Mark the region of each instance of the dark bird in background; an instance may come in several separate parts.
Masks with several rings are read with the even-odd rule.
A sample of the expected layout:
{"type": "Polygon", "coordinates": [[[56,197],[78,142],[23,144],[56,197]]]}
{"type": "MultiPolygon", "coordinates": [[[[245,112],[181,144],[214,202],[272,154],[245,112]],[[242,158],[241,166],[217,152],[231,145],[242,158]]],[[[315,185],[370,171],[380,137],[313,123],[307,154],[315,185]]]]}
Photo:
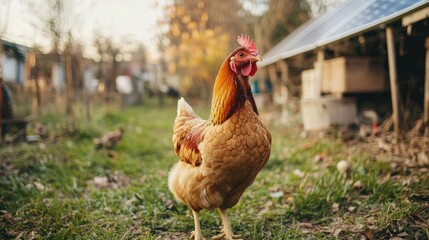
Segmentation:
{"type": "Polygon", "coordinates": [[[119,128],[117,131],[110,132],[106,134],[100,138],[96,139],[94,139],[94,143],[96,144],[96,149],[99,150],[103,148],[107,149],[111,149],[116,146],[117,143],[122,139],[124,132],[124,128],[120,127],[119,128]]]}

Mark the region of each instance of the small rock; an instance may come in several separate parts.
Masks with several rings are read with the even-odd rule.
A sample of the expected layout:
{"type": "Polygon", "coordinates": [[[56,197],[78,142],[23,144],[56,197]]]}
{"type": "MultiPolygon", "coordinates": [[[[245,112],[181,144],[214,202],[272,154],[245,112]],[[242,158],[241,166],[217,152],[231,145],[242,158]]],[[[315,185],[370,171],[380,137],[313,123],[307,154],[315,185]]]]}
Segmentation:
{"type": "Polygon", "coordinates": [[[279,191],[275,192],[270,192],[269,195],[273,198],[280,198],[284,196],[284,193],[282,191],[279,191]]]}
{"type": "Polygon", "coordinates": [[[303,178],[305,175],[305,173],[298,169],[296,169],[293,171],[294,175],[295,175],[300,178],[303,178]]]}
{"type": "Polygon", "coordinates": [[[351,167],[349,162],[345,160],[342,160],[338,162],[336,166],[337,170],[342,174],[346,175],[350,169],[350,167],[351,167]]]}
{"type": "Polygon", "coordinates": [[[419,165],[425,165],[429,164],[429,159],[426,153],[424,152],[419,152],[417,155],[417,160],[419,165]]]}

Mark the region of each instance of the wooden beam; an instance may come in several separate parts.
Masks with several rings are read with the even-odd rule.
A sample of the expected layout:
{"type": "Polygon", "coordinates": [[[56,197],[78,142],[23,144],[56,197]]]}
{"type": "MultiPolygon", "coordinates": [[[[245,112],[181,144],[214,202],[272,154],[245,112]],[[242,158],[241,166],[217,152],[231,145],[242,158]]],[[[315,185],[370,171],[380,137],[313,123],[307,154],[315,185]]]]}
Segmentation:
{"type": "Polygon", "coordinates": [[[426,50],[425,69],[425,76],[424,95],[424,112],[423,121],[425,126],[428,126],[429,118],[429,37],[426,38],[425,46],[426,50]]]}
{"type": "Polygon", "coordinates": [[[396,134],[398,134],[400,129],[399,106],[399,89],[397,79],[396,65],[395,46],[394,40],[393,31],[391,27],[387,27],[386,30],[387,49],[388,55],[389,71],[390,83],[391,97],[393,113],[394,130],[396,134]]]}
{"type": "Polygon", "coordinates": [[[429,6],[418,11],[403,17],[402,21],[402,25],[405,26],[406,26],[410,25],[414,23],[422,20],[429,17],[429,6]]]}

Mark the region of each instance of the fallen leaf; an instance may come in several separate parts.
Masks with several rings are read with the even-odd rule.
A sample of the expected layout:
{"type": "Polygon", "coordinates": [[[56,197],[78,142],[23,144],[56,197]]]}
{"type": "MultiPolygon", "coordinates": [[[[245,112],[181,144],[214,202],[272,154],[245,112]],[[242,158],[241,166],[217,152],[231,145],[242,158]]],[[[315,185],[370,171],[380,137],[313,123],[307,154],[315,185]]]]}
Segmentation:
{"type": "Polygon", "coordinates": [[[406,237],[410,235],[405,232],[403,232],[399,234],[396,236],[401,237],[406,237]]]}
{"type": "Polygon", "coordinates": [[[72,177],[72,186],[74,190],[76,190],[78,185],[77,186],[77,181],[76,177],[72,177]]]}
{"type": "Polygon", "coordinates": [[[298,223],[298,226],[301,232],[305,234],[311,233],[315,231],[314,227],[311,223],[305,222],[302,222],[298,223]]]}
{"type": "Polygon", "coordinates": [[[283,191],[283,187],[281,185],[278,185],[271,187],[267,190],[270,192],[274,192],[283,191]]]}
{"type": "Polygon", "coordinates": [[[292,196],[288,196],[287,198],[286,196],[285,202],[288,204],[290,204],[294,202],[294,198],[292,196]]]}
{"type": "Polygon", "coordinates": [[[33,183],[37,190],[41,191],[45,190],[45,186],[41,183],[36,181],[36,182],[33,183]]]}
{"type": "Polygon", "coordinates": [[[4,218],[8,221],[13,221],[14,219],[8,212],[4,210],[0,210],[0,213],[2,213],[2,216],[0,216],[4,218]]]}
{"type": "Polygon", "coordinates": [[[118,154],[116,151],[112,150],[108,150],[107,152],[107,156],[110,158],[115,158],[119,155],[118,154]]]}
{"type": "Polygon", "coordinates": [[[129,177],[125,175],[120,173],[119,171],[115,171],[113,174],[109,174],[106,176],[97,176],[90,180],[86,182],[88,183],[86,184],[95,186],[97,188],[111,188],[116,189],[127,185],[131,183],[131,181],[129,177]]]}
{"type": "Polygon", "coordinates": [[[173,208],[173,201],[170,199],[165,199],[167,200],[163,201],[164,205],[167,209],[169,209],[173,208]]]}
{"type": "Polygon", "coordinates": [[[339,209],[340,204],[335,202],[334,202],[331,208],[331,211],[334,213],[340,210],[339,209]]]}
{"type": "Polygon", "coordinates": [[[359,180],[353,183],[353,188],[356,189],[361,189],[362,187],[362,182],[359,180]]]}
{"type": "Polygon", "coordinates": [[[390,152],[391,150],[391,146],[383,141],[382,139],[378,139],[377,144],[378,144],[378,148],[383,150],[387,152],[390,152]]]}
{"type": "Polygon", "coordinates": [[[357,208],[354,206],[350,206],[349,208],[348,206],[348,211],[351,212],[352,212],[357,208]]]}
{"type": "Polygon", "coordinates": [[[173,208],[173,201],[164,194],[161,194],[160,196],[164,205],[167,208],[165,209],[169,209],[173,208]]]}
{"type": "Polygon", "coordinates": [[[93,178],[93,184],[98,187],[103,187],[107,186],[108,182],[108,178],[105,176],[97,176],[93,178]]]}
{"type": "Polygon", "coordinates": [[[130,206],[135,202],[137,201],[137,198],[133,196],[133,197],[125,201],[124,205],[126,206],[130,206]]]}
{"type": "Polygon", "coordinates": [[[366,235],[368,238],[369,239],[373,239],[373,232],[372,231],[368,231],[367,230],[366,235]]]}
{"type": "Polygon", "coordinates": [[[323,156],[320,155],[322,154],[318,154],[314,157],[313,162],[318,163],[323,161],[323,156]]]}
{"type": "Polygon", "coordinates": [[[46,144],[45,143],[41,143],[38,145],[41,150],[46,150],[46,144]]]}
{"type": "Polygon", "coordinates": [[[267,201],[264,205],[264,206],[259,207],[258,211],[259,209],[258,215],[262,215],[266,213],[267,211],[268,213],[268,211],[273,204],[273,202],[271,201],[267,201]]]}
{"type": "Polygon", "coordinates": [[[382,184],[384,184],[390,181],[391,179],[391,174],[389,173],[387,174],[380,179],[377,180],[377,183],[381,185],[382,184]]]}
{"type": "Polygon", "coordinates": [[[403,178],[405,179],[401,179],[403,180],[401,181],[403,186],[410,186],[411,185],[413,181],[412,178],[403,178]]]}
{"type": "Polygon", "coordinates": [[[315,163],[322,162],[328,159],[326,158],[329,158],[329,153],[325,151],[322,151],[322,152],[316,155],[315,155],[313,160],[315,163]]]}
{"type": "Polygon", "coordinates": [[[343,229],[342,229],[338,228],[333,231],[333,235],[336,239],[338,237],[342,230],[343,232],[343,229]]]}

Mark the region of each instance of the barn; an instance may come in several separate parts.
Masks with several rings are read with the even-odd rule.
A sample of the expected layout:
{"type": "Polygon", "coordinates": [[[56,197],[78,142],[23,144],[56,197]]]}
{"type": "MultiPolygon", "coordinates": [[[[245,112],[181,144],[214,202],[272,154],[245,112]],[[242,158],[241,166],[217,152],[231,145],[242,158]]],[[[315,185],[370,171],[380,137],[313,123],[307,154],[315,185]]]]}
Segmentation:
{"type": "MultiPolygon", "coordinates": [[[[267,69],[266,78],[272,87],[273,103],[282,106],[289,101],[299,99],[304,128],[308,130],[326,129],[333,124],[347,125],[353,123],[364,113],[369,111],[374,113],[372,119],[373,123],[390,122],[392,127],[396,132],[412,128],[417,122],[428,127],[429,112],[429,0],[347,0],[336,8],[319,17],[310,20],[302,25],[267,52],[259,66],[267,69]]],[[[264,86],[265,80],[258,84],[264,86]]]]}
{"type": "Polygon", "coordinates": [[[0,48],[2,48],[0,52],[0,62],[1,60],[0,67],[0,73],[3,81],[8,82],[19,84],[23,84],[25,79],[25,62],[26,58],[29,48],[15,43],[0,39],[0,48]]]}

